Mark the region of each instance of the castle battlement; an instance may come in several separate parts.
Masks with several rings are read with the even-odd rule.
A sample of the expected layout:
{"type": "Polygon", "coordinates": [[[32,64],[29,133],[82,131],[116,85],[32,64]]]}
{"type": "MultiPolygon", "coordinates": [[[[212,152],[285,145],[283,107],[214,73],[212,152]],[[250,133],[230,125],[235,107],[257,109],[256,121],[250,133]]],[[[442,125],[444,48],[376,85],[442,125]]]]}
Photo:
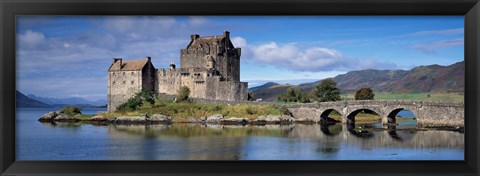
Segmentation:
{"type": "Polygon", "coordinates": [[[224,35],[203,37],[197,34],[191,35],[191,40],[185,49],[180,49],[180,67],[178,69],[173,62],[168,68],[155,69],[149,56],[143,60],[124,60],[120,58],[114,58],[112,63],[108,71],[108,111],[115,111],[117,106],[125,102],[136,93],[145,90],[153,91],[158,94],[163,94],[176,95],[180,88],[184,86],[190,88],[190,97],[218,100],[238,101],[247,100],[248,87],[248,83],[244,82],[240,82],[240,62],[241,48],[235,48],[230,40],[229,32],[225,30],[224,35]]]}

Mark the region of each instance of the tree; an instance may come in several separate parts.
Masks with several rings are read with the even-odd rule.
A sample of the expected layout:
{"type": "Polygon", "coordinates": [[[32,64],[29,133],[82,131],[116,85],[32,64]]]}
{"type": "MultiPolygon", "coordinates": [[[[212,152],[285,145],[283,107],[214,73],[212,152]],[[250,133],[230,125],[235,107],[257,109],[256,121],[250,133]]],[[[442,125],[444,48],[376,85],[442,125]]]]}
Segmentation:
{"type": "Polygon", "coordinates": [[[255,100],[254,93],[250,91],[249,90],[247,100],[250,101],[254,101],[255,100]]]}
{"type": "Polygon", "coordinates": [[[277,99],[279,100],[277,101],[290,102],[298,102],[307,103],[310,101],[308,95],[300,90],[300,88],[296,87],[289,87],[286,93],[282,93],[277,99]]]}
{"type": "Polygon", "coordinates": [[[333,79],[329,78],[330,79],[326,79],[322,80],[319,84],[317,84],[311,94],[314,99],[320,102],[334,101],[338,101],[341,100],[340,94],[340,90],[337,88],[337,84],[333,79]]]}
{"type": "Polygon", "coordinates": [[[369,88],[363,87],[365,88],[360,88],[360,89],[356,91],[355,98],[355,100],[373,100],[375,95],[372,90],[373,89],[369,88]]]}
{"type": "Polygon", "coordinates": [[[176,99],[178,101],[184,101],[188,100],[190,92],[189,88],[185,86],[182,86],[180,90],[177,92],[176,99]]]}

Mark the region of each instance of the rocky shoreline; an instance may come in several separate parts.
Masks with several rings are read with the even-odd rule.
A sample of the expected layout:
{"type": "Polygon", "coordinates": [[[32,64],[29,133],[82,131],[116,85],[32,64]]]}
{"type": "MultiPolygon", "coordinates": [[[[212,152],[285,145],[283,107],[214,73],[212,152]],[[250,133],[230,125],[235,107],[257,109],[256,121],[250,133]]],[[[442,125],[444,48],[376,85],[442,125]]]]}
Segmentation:
{"type": "Polygon", "coordinates": [[[92,117],[86,118],[81,118],[81,115],[77,115],[70,117],[64,114],[59,111],[53,111],[45,114],[37,120],[43,122],[82,122],[100,124],[159,124],[182,123],[203,123],[210,124],[233,125],[244,125],[248,124],[253,125],[278,124],[305,123],[315,124],[316,122],[310,120],[304,119],[297,119],[290,116],[284,115],[272,115],[260,116],[256,119],[243,118],[235,117],[225,117],[221,114],[217,114],[198,118],[174,118],[160,114],[155,114],[151,115],[145,114],[137,116],[121,116],[109,118],[106,118],[101,115],[97,115],[92,117]]]}
{"type": "MultiPolygon", "coordinates": [[[[313,121],[309,119],[296,118],[286,115],[272,115],[260,116],[255,119],[232,117],[225,117],[221,114],[217,114],[198,118],[174,118],[160,114],[156,114],[150,115],[146,114],[135,116],[122,116],[106,118],[101,115],[96,115],[92,117],[82,118],[80,113],[72,117],[58,111],[53,111],[45,114],[37,120],[41,122],[52,123],[56,122],[87,123],[98,125],[138,125],[161,124],[190,123],[208,124],[229,125],[275,125],[304,124],[316,124],[329,125],[341,122],[328,118],[328,124],[313,121]]],[[[461,127],[438,126],[429,126],[425,127],[418,127],[417,130],[424,130],[428,129],[433,130],[442,130],[455,131],[463,133],[465,128],[461,127]]]]}

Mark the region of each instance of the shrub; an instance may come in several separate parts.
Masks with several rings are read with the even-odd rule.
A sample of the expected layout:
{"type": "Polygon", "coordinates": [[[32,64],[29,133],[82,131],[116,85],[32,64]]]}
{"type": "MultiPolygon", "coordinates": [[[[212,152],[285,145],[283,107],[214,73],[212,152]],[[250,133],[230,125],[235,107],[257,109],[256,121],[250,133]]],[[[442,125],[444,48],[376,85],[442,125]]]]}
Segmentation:
{"type": "Polygon", "coordinates": [[[255,100],[254,93],[250,91],[248,93],[247,100],[250,101],[254,101],[255,100]]]}
{"type": "Polygon", "coordinates": [[[219,106],[217,105],[213,107],[213,111],[221,111],[222,110],[222,106],[219,106]]]}
{"type": "Polygon", "coordinates": [[[147,102],[151,105],[154,105],[155,103],[155,94],[151,91],[146,90],[142,91],[136,94],[135,97],[136,97],[143,101],[147,102]]]}
{"type": "Polygon", "coordinates": [[[135,94],[135,96],[129,99],[125,103],[121,104],[117,107],[117,111],[134,111],[138,109],[138,108],[142,106],[144,101],[149,103],[149,104],[153,106],[155,103],[155,95],[153,92],[145,90],[142,90],[142,91],[135,94]]]}
{"type": "Polygon", "coordinates": [[[373,100],[375,95],[372,90],[373,89],[367,88],[362,88],[358,90],[357,89],[355,96],[355,100],[373,100]]]}
{"type": "Polygon", "coordinates": [[[184,86],[177,92],[176,99],[178,101],[184,101],[188,100],[190,92],[189,88],[185,86],[184,86]]]}
{"type": "Polygon", "coordinates": [[[248,107],[245,109],[247,114],[252,115],[256,113],[254,109],[255,108],[250,107],[248,107]]]}
{"type": "Polygon", "coordinates": [[[77,114],[81,114],[81,109],[79,107],[73,106],[67,106],[63,108],[60,112],[66,114],[68,116],[73,116],[77,114]]]}
{"type": "Polygon", "coordinates": [[[127,102],[120,105],[117,108],[118,111],[134,111],[143,105],[143,103],[141,99],[139,97],[135,96],[127,100],[127,102]]]}

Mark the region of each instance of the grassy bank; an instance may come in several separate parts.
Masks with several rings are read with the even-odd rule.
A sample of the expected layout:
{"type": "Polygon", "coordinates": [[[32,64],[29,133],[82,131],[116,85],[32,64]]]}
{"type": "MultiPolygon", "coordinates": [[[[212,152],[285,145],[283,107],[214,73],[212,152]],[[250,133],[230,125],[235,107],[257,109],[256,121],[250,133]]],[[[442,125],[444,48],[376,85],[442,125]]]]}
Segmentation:
{"type": "MultiPolygon", "coordinates": [[[[119,112],[107,113],[102,116],[107,117],[130,116],[137,116],[143,114],[161,114],[172,117],[174,121],[178,122],[182,119],[193,118],[197,118],[214,115],[215,114],[222,114],[225,118],[236,117],[255,119],[263,115],[282,115],[285,109],[278,108],[272,105],[233,105],[211,104],[188,102],[177,102],[162,100],[157,100],[153,106],[146,103],[137,110],[130,112],[119,112]]],[[[355,118],[356,123],[372,123],[381,122],[381,117],[377,115],[365,113],[358,113],[355,118]]],[[[341,122],[341,114],[331,113],[330,117],[341,122]]],[[[407,120],[411,120],[411,118],[405,118],[397,117],[397,121],[407,120]]]]}
{"type": "MultiPolygon", "coordinates": [[[[396,94],[394,93],[374,92],[375,94],[374,100],[417,100],[428,101],[449,102],[464,102],[464,94],[462,93],[400,93],[396,94]]],[[[345,99],[352,100],[353,100],[355,95],[356,94],[353,93],[349,94],[342,94],[341,97],[345,99]]]]}
{"type": "MultiPolygon", "coordinates": [[[[123,111],[101,114],[105,118],[112,118],[122,116],[141,116],[145,114],[160,114],[172,117],[173,122],[181,122],[188,119],[194,118],[196,119],[217,114],[221,114],[227,118],[235,117],[246,118],[254,120],[260,116],[273,115],[283,115],[284,109],[270,105],[255,105],[251,104],[233,105],[213,104],[189,102],[177,102],[162,100],[156,100],[154,105],[150,105],[149,103],[144,103],[141,107],[134,111],[123,111]]],[[[358,113],[355,118],[356,123],[372,123],[381,122],[381,117],[377,115],[365,113],[358,113]]],[[[65,107],[62,111],[65,114],[70,118],[76,118],[82,121],[87,121],[96,115],[89,115],[79,114],[79,109],[65,107]]],[[[338,113],[331,113],[330,117],[335,120],[342,121],[342,116],[338,113]]],[[[397,121],[412,120],[411,118],[405,118],[397,117],[397,121]]]]}
{"type": "Polygon", "coordinates": [[[221,114],[225,117],[239,117],[253,119],[263,115],[283,115],[284,110],[276,107],[272,105],[231,105],[213,104],[209,104],[189,102],[177,102],[162,100],[156,100],[155,105],[149,105],[148,103],[144,103],[144,105],[137,110],[130,112],[117,112],[104,114],[105,117],[113,117],[121,115],[134,116],[147,113],[148,114],[161,114],[175,118],[198,118],[212,115],[217,114],[221,114]]]}

